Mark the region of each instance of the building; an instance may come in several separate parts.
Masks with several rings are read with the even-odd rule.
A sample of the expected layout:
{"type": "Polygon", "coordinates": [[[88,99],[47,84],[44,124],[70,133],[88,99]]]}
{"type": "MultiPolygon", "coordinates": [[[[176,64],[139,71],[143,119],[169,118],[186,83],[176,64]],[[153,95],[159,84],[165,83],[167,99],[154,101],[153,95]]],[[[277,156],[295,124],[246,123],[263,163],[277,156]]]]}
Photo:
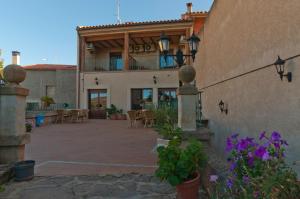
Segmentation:
{"type": "Polygon", "coordinates": [[[22,87],[29,89],[29,94],[26,99],[27,103],[36,103],[41,104],[41,97],[48,96],[54,99],[54,101],[57,105],[62,104],[67,104],[68,107],[75,107],[76,99],[76,65],[67,65],[45,64],[35,64],[37,65],[32,65],[22,66],[26,71],[26,77],[25,81],[21,83],[22,87]]]}
{"type": "Polygon", "coordinates": [[[194,32],[198,32],[207,16],[207,12],[192,12],[192,3],[187,3],[187,12],[181,16],[181,19],[160,21],[138,22],[131,22],[118,24],[91,26],[77,26],[78,40],[78,64],[77,89],[77,106],[81,108],[86,108],[90,109],[91,115],[98,115],[98,118],[105,118],[105,108],[113,104],[118,108],[125,111],[133,109],[140,109],[148,105],[156,105],[161,101],[169,101],[176,100],[176,90],[179,86],[178,71],[174,58],[170,56],[166,59],[160,54],[157,43],[159,38],[162,33],[168,35],[171,39],[170,53],[175,53],[179,48],[186,52],[189,51],[186,39],[194,32]]]}
{"type": "MultiPolygon", "coordinates": [[[[202,93],[202,100],[203,114],[210,122],[210,127],[215,134],[212,144],[224,155],[226,137],[234,133],[238,133],[244,136],[257,137],[262,130],[268,132],[279,131],[289,144],[286,155],[290,163],[300,160],[299,134],[300,124],[300,51],[300,1],[296,0],[284,1],[279,0],[265,1],[221,0],[215,0],[199,36],[201,40],[200,48],[196,58],[195,65],[197,73],[197,85],[202,93]],[[278,55],[285,60],[285,73],[291,72],[293,77],[290,83],[284,75],[282,81],[274,66],[278,55]],[[220,112],[219,103],[222,99],[228,110],[228,114],[220,112]]],[[[300,174],[300,166],[295,166],[296,171],[300,174]]]]}

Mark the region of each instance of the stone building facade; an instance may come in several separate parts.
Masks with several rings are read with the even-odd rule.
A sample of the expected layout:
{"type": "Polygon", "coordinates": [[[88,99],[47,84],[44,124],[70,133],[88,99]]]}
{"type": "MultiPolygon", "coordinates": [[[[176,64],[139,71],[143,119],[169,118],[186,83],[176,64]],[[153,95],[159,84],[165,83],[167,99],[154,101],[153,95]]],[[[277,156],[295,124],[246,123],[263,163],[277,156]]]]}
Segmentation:
{"type": "Polygon", "coordinates": [[[89,108],[91,114],[105,117],[104,110],[112,104],[125,111],[133,109],[140,109],[145,105],[156,105],[164,99],[172,100],[176,101],[176,90],[179,86],[178,69],[174,57],[170,56],[165,60],[159,50],[158,43],[160,36],[163,32],[171,39],[170,45],[171,53],[175,54],[178,48],[182,49],[187,54],[189,51],[186,39],[190,37],[193,32],[198,32],[208,14],[205,12],[192,12],[192,3],[187,5],[187,12],[182,15],[180,19],[170,20],[139,22],[134,22],[118,24],[91,26],[77,26],[78,40],[78,64],[77,89],[77,106],[81,108],[89,108]]]}
{"type": "Polygon", "coordinates": [[[37,64],[35,65],[28,65],[22,67],[26,70],[27,76],[24,82],[22,82],[22,87],[29,89],[29,94],[27,97],[27,102],[36,103],[41,103],[41,97],[46,96],[52,97],[56,103],[60,104],[67,103],[71,107],[75,107],[76,99],[76,66],[72,65],[65,65],[43,64],[37,64]]]}
{"type": "MultiPolygon", "coordinates": [[[[197,72],[197,85],[202,93],[203,115],[210,120],[210,128],[216,133],[212,144],[224,155],[226,137],[235,132],[245,136],[257,137],[263,131],[271,132],[276,131],[280,132],[289,143],[287,157],[290,162],[300,161],[300,149],[299,145],[300,137],[300,56],[300,0],[283,1],[279,0],[250,1],[240,0],[215,0],[200,34],[201,42],[195,65],[197,72]],[[273,64],[276,60],[278,55],[283,59],[288,59],[285,64],[285,72],[292,72],[292,82],[288,82],[285,76],[281,82],[273,64]],[[228,114],[221,113],[218,103],[222,100],[228,108],[228,114]]],[[[295,166],[296,171],[300,172],[300,166],[295,166]]]]}

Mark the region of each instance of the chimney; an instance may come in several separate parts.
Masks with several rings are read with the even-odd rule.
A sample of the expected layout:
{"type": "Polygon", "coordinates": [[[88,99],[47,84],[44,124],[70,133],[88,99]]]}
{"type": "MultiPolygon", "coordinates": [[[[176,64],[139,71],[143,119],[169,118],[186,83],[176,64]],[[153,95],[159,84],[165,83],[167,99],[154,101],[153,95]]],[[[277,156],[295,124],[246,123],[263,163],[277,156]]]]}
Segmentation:
{"type": "Polygon", "coordinates": [[[12,64],[20,65],[20,52],[16,51],[12,51],[12,64]]]}
{"type": "Polygon", "coordinates": [[[191,2],[186,4],[187,8],[187,13],[192,13],[192,3],[191,2]]]}

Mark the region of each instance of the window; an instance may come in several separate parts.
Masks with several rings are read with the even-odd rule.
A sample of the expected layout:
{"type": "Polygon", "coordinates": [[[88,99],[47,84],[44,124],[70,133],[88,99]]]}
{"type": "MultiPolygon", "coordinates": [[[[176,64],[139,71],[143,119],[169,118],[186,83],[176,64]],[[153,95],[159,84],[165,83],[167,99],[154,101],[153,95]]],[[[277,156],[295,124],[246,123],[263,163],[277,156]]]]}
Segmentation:
{"type": "MultiPolygon", "coordinates": [[[[174,57],[172,56],[167,56],[165,60],[165,56],[162,54],[160,54],[160,67],[161,69],[174,68],[174,66],[176,66],[174,59],[174,57]]],[[[169,53],[172,54],[173,54],[173,50],[170,50],[169,53]]]]}
{"type": "Polygon", "coordinates": [[[47,85],[46,88],[46,96],[50,97],[54,99],[55,97],[55,86],[51,86],[47,85]]]}
{"type": "Polygon", "coordinates": [[[131,108],[134,110],[144,109],[152,105],[153,99],[153,90],[149,88],[145,88],[143,89],[131,89],[131,108]]]}
{"type": "Polygon", "coordinates": [[[120,53],[110,53],[110,70],[112,71],[116,71],[123,70],[123,63],[122,54],[120,53]]]}
{"type": "Polygon", "coordinates": [[[178,89],[175,88],[159,88],[158,91],[158,101],[161,102],[172,102],[177,100],[176,90],[178,89]]]}

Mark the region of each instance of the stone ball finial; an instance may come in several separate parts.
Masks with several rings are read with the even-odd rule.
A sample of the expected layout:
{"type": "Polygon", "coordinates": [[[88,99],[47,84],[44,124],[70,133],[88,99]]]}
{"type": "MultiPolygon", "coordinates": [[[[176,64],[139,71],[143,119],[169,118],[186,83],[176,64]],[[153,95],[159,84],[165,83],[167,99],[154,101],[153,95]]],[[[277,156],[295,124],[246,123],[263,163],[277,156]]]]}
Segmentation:
{"type": "Polygon", "coordinates": [[[4,80],[11,84],[15,84],[17,85],[25,80],[26,76],[26,71],[21,66],[13,64],[6,66],[3,71],[3,76],[4,80]]]}
{"type": "Polygon", "coordinates": [[[180,80],[184,83],[188,83],[192,82],[195,78],[196,74],[196,72],[193,66],[189,65],[186,65],[182,66],[179,70],[179,80],[180,80]]]}

